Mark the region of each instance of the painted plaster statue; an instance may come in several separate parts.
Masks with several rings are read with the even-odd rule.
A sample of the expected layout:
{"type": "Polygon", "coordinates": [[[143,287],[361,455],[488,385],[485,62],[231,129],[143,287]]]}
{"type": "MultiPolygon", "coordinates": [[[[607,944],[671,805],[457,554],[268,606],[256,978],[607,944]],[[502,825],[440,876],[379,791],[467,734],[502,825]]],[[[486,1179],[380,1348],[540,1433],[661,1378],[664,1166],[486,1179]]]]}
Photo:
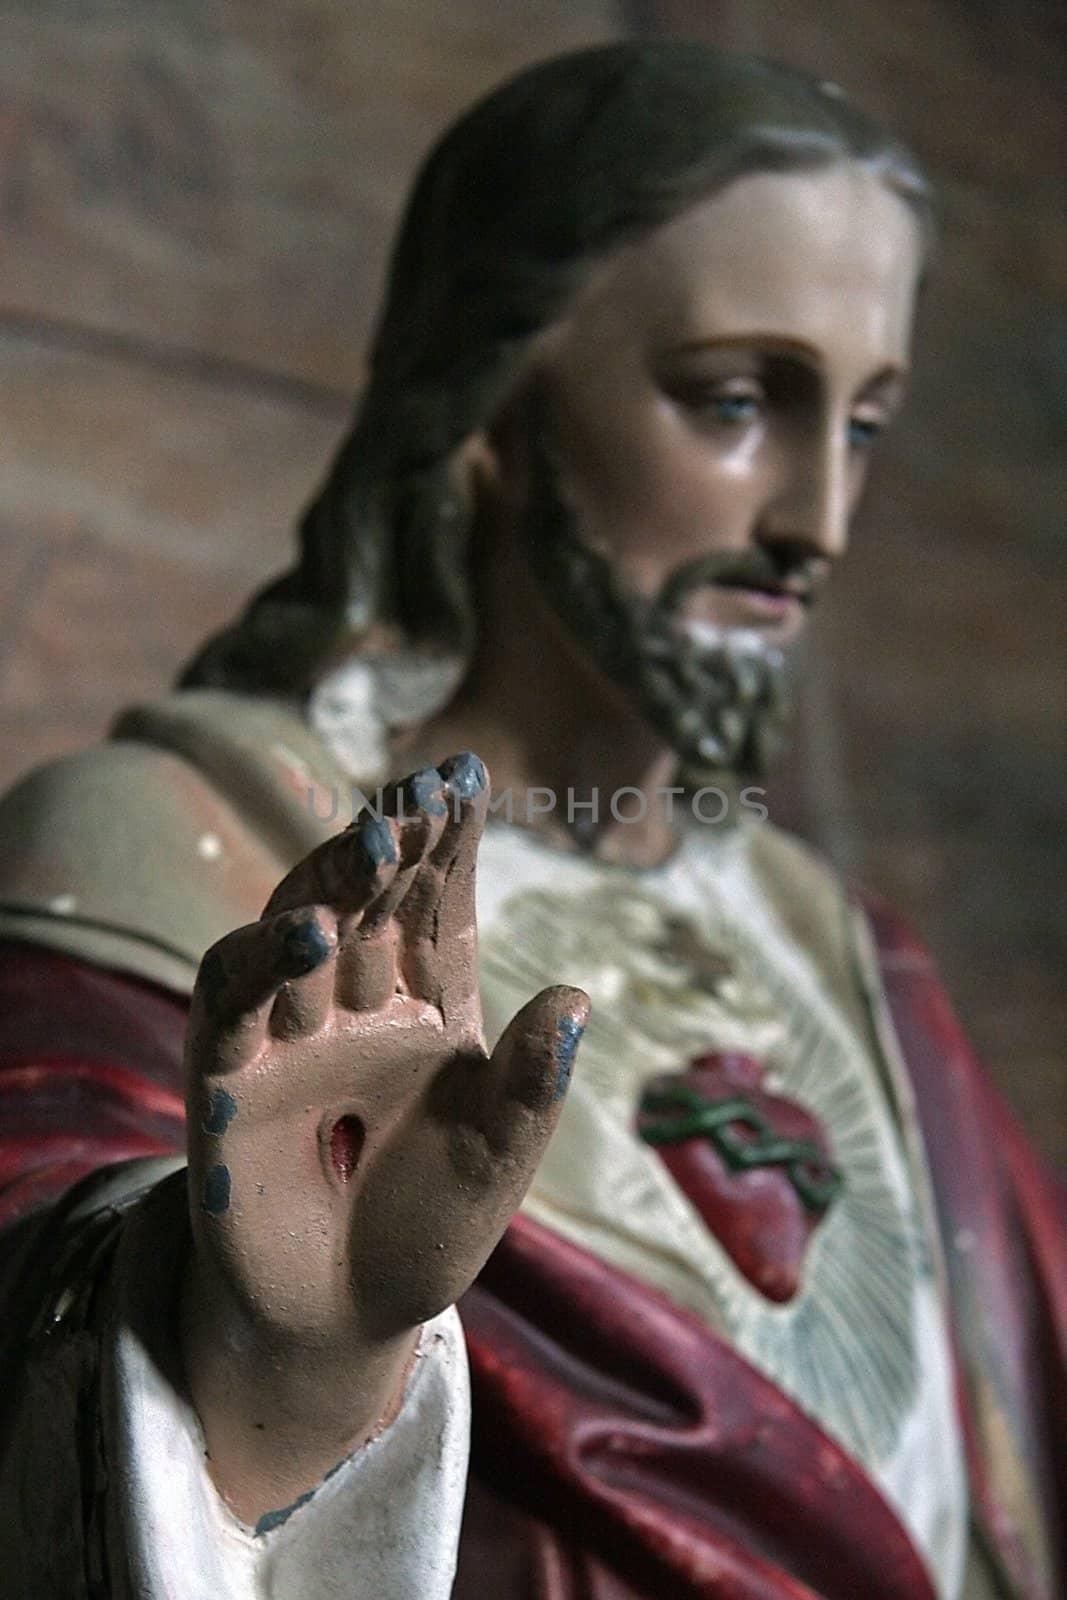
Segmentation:
{"type": "Polygon", "coordinates": [[[0,1154],[4,1386],[1,1542],[6,1595],[211,1599],[808,1600],[1048,1600],[1064,1592],[1058,1512],[1064,1485],[1063,1246],[1052,1189],[971,1057],[921,945],[888,909],[858,899],[815,855],[766,821],[758,779],[780,738],[788,679],[807,612],[844,548],[874,441],[903,401],[931,204],[920,170],[827,83],[677,42],[600,48],[531,68],[458,121],[425,163],[403,224],[355,428],[302,522],[298,562],[195,658],[175,694],[121,715],[106,745],[29,775],[0,806],[0,1154]]]}

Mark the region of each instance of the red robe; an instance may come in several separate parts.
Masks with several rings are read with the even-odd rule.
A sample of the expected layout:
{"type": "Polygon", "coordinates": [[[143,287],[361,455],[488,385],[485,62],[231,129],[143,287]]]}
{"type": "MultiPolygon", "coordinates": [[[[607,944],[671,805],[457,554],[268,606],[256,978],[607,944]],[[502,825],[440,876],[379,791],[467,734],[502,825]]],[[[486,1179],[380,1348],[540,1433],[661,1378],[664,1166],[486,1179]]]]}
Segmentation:
{"type": "MultiPolygon", "coordinates": [[[[902,1523],[860,1466],[775,1386],[708,1329],[657,1293],[526,1219],[518,1218],[461,1306],[472,1369],[474,1413],[471,1474],[455,1589],[456,1600],[796,1600],[934,1600],[930,1578],[902,1523]]],[[[973,1497],[997,1565],[1024,1600],[1053,1600],[1067,1588],[1043,1586],[1014,1517],[994,1446],[1006,1422],[1052,1541],[1067,1487],[1067,1288],[1062,1207],[1009,1114],[974,1061],[924,950],[891,913],[870,912],[892,1015],[915,1088],[934,1183],[953,1296],[960,1402],[973,1497]]],[[[156,988],[42,950],[0,946],[0,1222],[11,1222],[106,1163],[182,1148],[181,1067],[186,1002],[156,988]]]]}

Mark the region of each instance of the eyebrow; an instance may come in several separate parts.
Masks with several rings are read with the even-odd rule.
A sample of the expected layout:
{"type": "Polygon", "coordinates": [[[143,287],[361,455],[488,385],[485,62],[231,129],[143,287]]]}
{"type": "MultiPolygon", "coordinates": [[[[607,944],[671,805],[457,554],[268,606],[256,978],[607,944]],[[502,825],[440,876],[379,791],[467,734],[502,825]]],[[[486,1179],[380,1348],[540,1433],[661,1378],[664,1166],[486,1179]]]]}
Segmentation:
{"type": "Polygon", "coordinates": [[[865,394],[877,389],[890,388],[903,392],[907,386],[910,374],[907,368],[893,363],[889,363],[873,375],[863,387],[861,392],[865,394]]]}
{"type": "MultiPolygon", "coordinates": [[[[686,340],[666,347],[661,351],[660,360],[723,350],[748,349],[769,353],[787,353],[803,359],[821,369],[823,362],[819,350],[807,341],[792,336],[761,333],[709,337],[686,340]]],[[[874,390],[893,386],[903,390],[907,385],[910,374],[907,366],[889,361],[862,385],[860,393],[867,394],[874,390]]]]}
{"type": "Polygon", "coordinates": [[[735,348],[771,348],[789,350],[817,362],[821,360],[816,347],[803,340],[790,335],[778,335],[762,332],[730,335],[699,337],[682,341],[667,347],[663,353],[667,355],[676,355],[735,348]]]}

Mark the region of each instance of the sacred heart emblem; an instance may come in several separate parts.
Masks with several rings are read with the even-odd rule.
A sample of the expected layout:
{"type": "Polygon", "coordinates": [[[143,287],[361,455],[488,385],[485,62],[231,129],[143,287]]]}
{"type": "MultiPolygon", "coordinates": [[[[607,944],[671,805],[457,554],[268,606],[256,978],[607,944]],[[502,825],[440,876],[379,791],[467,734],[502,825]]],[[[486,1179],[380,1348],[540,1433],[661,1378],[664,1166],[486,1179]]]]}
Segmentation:
{"type": "Polygon", "coordinates": [[[740,1271],[767,1298],[778,1303],[792,1300],[801,1285],[804,1257],[815,1232],[842,1185],[842,1175],[834,1165],[829,1139],[817,1118],[800,1104],[762,1088],[765,1067],[753,1057],[731,1051],[698,1056],[684,1072],[658,1076],[644,1087],[638,1110],[637,1130],[641,1138],[656,1150],[671,1174],[740,1271]]]}

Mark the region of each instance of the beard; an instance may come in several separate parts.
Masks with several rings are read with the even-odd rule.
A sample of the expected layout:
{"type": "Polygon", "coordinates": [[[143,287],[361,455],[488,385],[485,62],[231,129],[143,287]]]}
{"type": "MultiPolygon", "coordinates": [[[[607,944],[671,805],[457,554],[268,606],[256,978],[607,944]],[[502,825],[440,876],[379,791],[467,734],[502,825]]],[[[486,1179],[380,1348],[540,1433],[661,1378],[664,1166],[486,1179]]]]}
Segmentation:
{"type": "Polygon", "coordinates": [[[531,478],[524,532],[526,559],[550,604],[578,646],[639,709],[647,721],[677,754],[690,783],[727,774],[761,777],[785,746],[790,699],[791,655],[754,629],[729,628],[683,621],[685,601],[712,583],[759,586],[780,581],[781,572],[764,552],[718,551],[676,568],[651,600],[637,592],[583,536],[578,517],[563,497],[544,418],[531,417],[529,433],[531,478]]]}

